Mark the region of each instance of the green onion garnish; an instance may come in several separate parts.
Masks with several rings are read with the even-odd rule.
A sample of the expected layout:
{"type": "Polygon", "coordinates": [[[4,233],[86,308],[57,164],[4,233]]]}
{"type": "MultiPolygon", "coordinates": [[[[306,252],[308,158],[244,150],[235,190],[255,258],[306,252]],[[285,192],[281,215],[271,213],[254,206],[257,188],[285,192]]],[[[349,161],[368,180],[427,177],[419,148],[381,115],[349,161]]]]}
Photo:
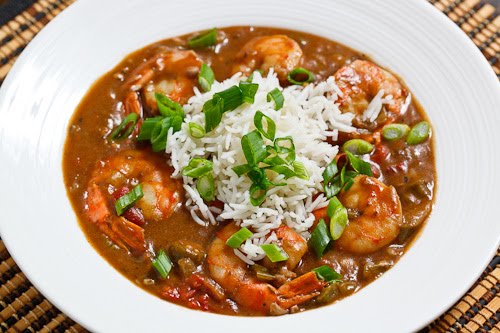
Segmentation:
{"type": "Polygon", "coordinates": [[[215,81],[215,76],[213,71],[210,66],[204,63],[201,66],[200,71],[198,75],[198,82],[203,91],[206,92],[210,91],[212,85],[215,81]]]}
{"type": "Polygon", "coordinates": [[[422,121],[413,126],[407,138],[407,144],[410,145],[416,145],[424,142],[429,138],[431,130],[430,125],[427,121],[422,121]]]}
{"type": "Polygon", "coordinates": [[[347,150],[346,152],[345,152],[348,158],[350,164],[354,170],[361,174],[363,174],[369,176],[373,176],[370,163],[364,161],[358,157],[357,157],[347,150]]]}
{"type": "Polygon", "coordinates": [[[109,137],[111,140],[116,141],[120,141],[128,137],[133,132],[138,119],[138,115],[136,113],[132,113],[128,115],[127,115],[118,126],[111,133],[109,137]]]}
{"type": "Polygon", "coordinates": [[[250,166],[256,166],[260,162],[265,159],[268,155],[262,138],[260,133],[256,130],[255,130],[243,136],[241,143],[243,151],[247,161],[250,166]]]}
{"type": "Polygon", "coordinates": [[[168,257],[163,249],[162,249],[158,251],[158,252],[155,259],[152,261],[152,265],[156,270],[158,273],[162,278],[166,278],[171,270],[172,268],[172,263],[169,257],[168,257]]]}
{"type": "Polygon", "coordinates": [[[341,182],[340,175],[336,175],[328,184],[324,184],[324,190],[325,194],[328,199],[338,194],[342,189],[343,185],[341,182]]]}
{"type": "Polygon", "coordinates": [[[309,175],[303,163],[298,161],[294,161],[293,164],[293,166],[295,174],[296,177],[307,180],[309,179],[309,175]]]}
{"type": "Polygon", "coordinates": [[[151,135],[154,129],[158,122],[159,122],[164,118],[160,116],[156,117],[148,118],[145,118],[141,126],[139,134],[137,138],[138,142],[139,141],[151,140],[151,135]]]}
{"type": "Polygon", "coordinates": [[[237,248],[244,242],[252,236],[253,234],[250,230],[244,227],[238,231],[231,236],[226,242],[226,245],[232,248],[237,248]]]}
{"type": "Polygon", "coordinates": [[[261,245],[261,247],[264,251],[268,258],[273,262],[277,262],[284,261],[288,259],[288,256],[286,252],[275,244],[263,244],[265,245],[261,245]]]}
{"type": "Polygon", "coordinates": [[[250,201],[253,206],[260,206],[265,199],[267,194],[267,189],[259,184],[255,183],[253,183],[250,187],[249,191],[250,197],[250,201]]]}
{"type": "Polygon", "coordinates": [[[290,177],[295,177],[296,175],[295,171],[290,169],[288,166],[282,165],[276,165],[268,167],[266,169],[273,171],[284,176],[285,179],[292,178],[290,177]]]}
{"type": "Polygon", "coordinates": [[[205,135],[205,129],[200,125],[196,123],[192,122],[191,121],[188,125],[189,135],[194,138],[203,138],[205,135]]]}
{"type": "Polygon", "coordinates": [[[249,172],[252,168],[252,167],[247,164],[243,164],[245,165],[240,165],[232,168],[233,171],[239,176],[241,176],[249,172]]]}
{"type": "Polygon", "coordinates": [[[205,132],[207,133],[211,131],[220,124],[222,117],[223,110],[224,106],[224,101],[219,98],[214,98],[207,101],[203,106],[203,111],[205,115],[205,132]]]}
{"type": "Polygon", "coordinates": [[[257,111],[254,116],[254,124],[258,131],[265,137],[270,140],[275,140],[276,126],[273,120],[260,111],[257,111]]]}
{"type": "Polygon", "coordinates": [[[290,83],[296,85],[300,85],[314,81],[315,77],[313,73],[303,68],[296,68],[289,73],[287,78],[290,83]]]}
{"type": "Polygon", "coordinates": [[[343,148],[344,151],[348,151],[356,155],[362,155],[370,153],[373,151],[374,147],[373,145],[366,141],[361,139],[352,139],[344,143],[343,148]]]}
{"type": "Polygon", "coordinates": [[[333,240],[339,239],[344,231],[348,221],[347,209],[341,204],[337,197],[333,197],[330,201],[327,210],[327,214],[330,218],[330,234],[333,240]]]}
{"type": "MultiPolygon", "coordinates": [[[[164,95],[160,93],[155,93],[155,97],[160,114],[165,117],[173,117],[178,116],[184,118],[184,112],[182,106],[178,103],[171,100],[171,99],[164,95]]],[[[176,130],[180,130],[180,127],[179,129],[176,130]]]]}
{"type": "Polygon", "coordinates": [[[338,168],[335,158],[325,169],[322,175],[323,177],[324,184],[325,184],[329,183],[338,172],[338,168]]]}
{"type": "Polygon", "coordinates": [[[208,47],[216,44],[217,42],[217,30],[218,29],[214,28],[206,32],[196,36],[192,38],[188,41],[188,46],[193,49],[200,48],[208,47]]]}
{"type": "Polygon", "coordinates": [[[328,283],[332,283],[333,282],[342,280],[342,275],[338,273],[332,268],[330,266],[324,265],[311,270],[314,271],[319,279],[323,280],[328,283]]]}
{"type": "Polygon", "coordinates": [[[205,201],[210,202],[214,200],[215,198],[215,184],[214,179],[211,173],[210,173],[202,175],[198,178],[196,186],[197,190],[200,195],[205,201]]]}
{"type": "Polygon", "coordinates": [[[409,125],[403,124],[388,124],[383,127],[382,131],[382,135],[385,140],[389,141],[393,141],[398,140],[404,137],[409,133],[410,129],[409,125]]]}
{"type": "Polygon", "coordinates": [[[172,125],[172,118],[168,118],[166,117],[157,122],[151,133],[151,137],[150,139],[153,151],[156,152],[163,151],[165,150],[168,138],[168,131],[172,125]]]}
{"type": "Polygon", "coordinates": [[[290,135],[286,137],[280,138],[275,139],[274,146],[274,148],[278,154],[287,154],[286,159],[288,162],[292,162],[296,159],[295,148],[294,144],[293,139],[290,135]]]}
{"type": "Polygon", "coordinates": [[[242,102],[250,104],[254,103],[254,98],[259,86],[260,85],[248,82],[242,81],[239,84],[239,88],[241,89],[242,93],[242,102]]]}
{"type": "Polygon", "coordinates": [[[321,258],[324,252],[328,246],[330,244],[331,240],[327,226],[324,220],[321,219],[311,234],[311,237],[309,241],[310,246],[312,247],[318,258],[321,258]]]}
{"type": "Polygon", "coordinates": [[[275,88],[267,94],[267,101],[270,102],[271,100],[274,101],[275,105],[275,110],[277,111],[281,109],[283,107],[284,103],[284,97],[281,91],[277,88],[275,88]]]}
{"type": "Polygon", "coordinates": [[[242,104],[243,104],[242,95],[242,90],[237,86],[233,86],[223,91],[214,94],[214,99],[215,99],[219,98],[223,100],[223,112],[231,111],[235,109],[242,104]]]}
{"type": "Polygon", "coordinates": [[[141,184],[138,184],[137,186],[132,189],[132,191],[124,195],[117,200],[115,204],[115,208],[118,215],[119,216],[120,216],[127,210],[131,207],[144,196],[141,184]]]}
{"type": "Polygon", "coordinates": [[[209,173],[213,170],[213,163],[210,161],[206,159],[200,158],[194,158],[189,161],[189,162],[187,166],[182,170],[182,175],[185,176],[194,178],[198,178],[205,175],[209,173]]]}

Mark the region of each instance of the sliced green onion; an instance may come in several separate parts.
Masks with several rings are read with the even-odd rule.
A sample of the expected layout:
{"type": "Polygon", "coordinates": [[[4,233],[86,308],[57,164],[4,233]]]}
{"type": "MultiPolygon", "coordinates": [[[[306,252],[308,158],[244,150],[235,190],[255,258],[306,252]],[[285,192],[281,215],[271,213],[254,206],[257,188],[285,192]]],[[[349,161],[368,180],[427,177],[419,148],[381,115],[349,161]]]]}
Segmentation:
{"type": "Polygon", "coordinates": [[[196,188],[202,199],[203,199],[208,202],[214,201],[215,197],[215,184],[214,179],[211,173],[207,173],[209,174],[205,174],[198,178],[196,186],[196,188]]]}
{"type": "Polygon", "coordinates": [[[242,93],[242,102],[244,103],[253,104],[255,95],[258,90],[259,85],[253,83],[242,81],[239,84],[239,88],[241,89],[242,93]]]}
{"type": "Polygon", "coordinates": [[[165,117],[182,116],[180,117],[184,118],[184,112],[182,106],[178,103],[171,100],[171,99],[164,95],[160,93],[155,93],[155,97],[160,114],[165,117]]]}
{"type": "Polygon", "coordinates": [[[255,183],[253,183],[250,188],[249,191],[251,204],[254,206],[260,206],[265,199],[267,194],[267,189],[262,187],[255,183]]]}
{"type": "Polygon", "coordinates": [[[249,172],[248,171],[248,176],[249,178],[254,184],[259,186],[259,187],[267,190],[270,183],[264,170],[265,169],[258,168],[260,167],[253,166],[249,172]]]}
{"type": "Polygon", "coordinates": [[[206,159],[200,158],[194,158],[189,161],[189,162],[187,166],[182,170],[182,175],[185,176],[193,178],[198,178],[209,173],[213,170],[213,163],[210,161],[206,159]]]}
{"type": "Polygon", "coordinates": [[[320,258],[323,256],[324,252],[328,246],[330,244],[331,240],[327,226],[324,220],[321,219],[311,234],[311,237],[309,241],[310,246],[312,247],[318,258],[320,258]]]}
{"type": "Polygon", "coordinates": [[[189,135],[194,138],[203,138],[205,135],[205,129],[199,124],[192,122],[191,121],[188,125],[189,135]]]}
{"type": "Polygon", "coordinates": [[[164,151],[166,147],[168,136],[168,131],[172,124],[172,118],[164,118],[157,122],[151,133],[151,137],[150,139],[153,151],[156,152],[164,151]]]}
{"type": "Polygon", "coordinates": [[[237,86],[233,86],[223,91],[214,94],[214,99],[215,99],[219,98],[223,100],[223,112],[231,111],[235,109],[239,106],[243,104],[242,95],[242,90],[237,86]]]}
{"type": "Polygon", "coordinates": [[[350,164],[354,170],[361,174],[363,174],[369,176],[373,176],[370,163],[364,161],[358,157],[357,157],[347,150],[346,152],[345,152],[348,158],[350,164]]]}
{"type": "Polygon", "coordinates": [[[120,216],[127,210],[131,207],[144,196],[141,184],[138,184],[137,186],[132,189],[132,191],[124,195],[117,200],[115,204],[115,208],[118,215],[119,216],[120,216]]]}
{"type": "Polygon", "coordinates": [[[243,136],[241,143],[243,151],[247,161],[250,166],[256,166],[260,162],[264,160],[268,155],[262,138],[260,133],[256,130],[255,130],[243,136]]]}
{"type": "Polygon", "coordinates": [[[290,83],[296,85],[300,85],[314,81],[315,77],[313,73],[303,68],[296,68],[289,73],[287,78],[290,83]]]}
{"type": "Polygon", "coordinates": [[[296,157],[294,144],[293,139],[290,135],[286,137],[280,138],[276,138],[274,142],[274,148],[278,154],[287,154],[286,159],[289,163],[290,162],[294,161],[296,157]]]}
{"type": "Polygon", "coordinates": [[[336,175],[329,183],[324,184],[324,192],[327,198],[328,199],[329,199],[338,194],[342,189],[343,185],[341,182],[340,175],[336,175]]]}
{"type": "Polygon", "coordinates": [[[352,139],[344,143],[343,148],[344,151],[348,151],[356,155],[362,155],[370,153],[373,151],[374,147],[373,145],[366,141],[361,139],[352,139]]]}
{"type": "Polygon", "coordinates": [[[275,105],[275,110],[277,111],[281,109],[283,107],[284,103],[284,97],[281,91],[277,88],[275,88],[267,94],[267,101],[269,102],[274,101],[275,105]]]}
{"type": "Polygon", "coordinates": [[[348,221],[347,209],[338,202],[341,205],[336,207],[331,216],[330,223],[330,233],[333,240],[337,240],[340,238],[344,231],[348,221]]]}
{"type": "Polygon", "coordinates": [[[258,131],[265,137],[270,140],[275,140],[276,126],[273,120],[260,111],[257,111],[254,116],[254,124],[258,131]]]}
{"type": "Polygon", "coordinates": [[[309,175],[303,163],[298,161],[294,161],[293,164],[294,171],[296,175],[296,177],[306,180],[310,179],[309,178],[309,175]]]}
{"type": "Polygon", "coordinates": [[[172,268],[172,263],[169,257],[168,257],[163,249],[161,249],[157,254],[155,259],[152,261],[152,265],[156,270],[158,273],[162,278],[166,278],[169,274],[172,268]]]}
{"type": "Polygon", "coordinates": [[[331,218],[337,210],[343,207],[343,206],[340,202],[337,197],[334,197],[330,199],[329,204],[327,210],[327,216],[331,218]]]}
{"type": "Polygon", "coordinates": [[[273,262],[277,262],[284,261],[288,259],[288,256],[286,252],[278,246],[274,244],[264,244],[260,246],[264,251],[269,259],[273,262]]]}
{"type": "Polygon", "coordinates": [[[203,91],[206,92],[210,91],[212,85],[215,81],[215,76],[213,71],[210,66],[204,63],[201,66],[200,71],[198,75],[198,82],[203,91]]]}
{"type": "Polygon", "coordinates": [[[221,121],[224,105],[224,101],[219,98],[214,98],[207,101],[203,106],[203,111],[205,115],[205,132],[207,133],[211,131],[219,125],[221,121]]]}
{"type": "Polygon", "coordinates": [[[338,168],[335,158],[325,169],[322,175],[323,177],[324,184],[325,184],[329,183],[338,172],[338,168]]]}
{"type": "Polygon", "coordinates": [[[332,268],[330,266],[324,265],[319,267],[312,270],[313,271],[314,271],[319,279],[323,280],[328,283],[330,283],[343,280],[342,279],[342,275],[337,272],[332,268]]]}
{"type": "Polygon", "coordinates": [[[258,264],[254,264],[253,266],[252,264],[252,269],[255,273],[257,278],[261,280],[270,281],[274,280],[275,278],[275,276],[271,274],[267,268],[263,266],[258,264]]]}
{"type": "Polygon", "coordinates": [[[160,121],[164,118],[162,117],[154,117],[152,118],[148,118],[144,119],[143,123],[142,123],[139,134],[137,138],[138,141],[142,141],[151,140],[151,135],[154,129],[158,122],[162,122],[160,121]]]}
{"type": "Polygon", "coordinates": [[[240,165],[232,168],[233,171],[240,177],[245,174],[252,170],[252,167],[247,164],[243,164],[245,165],[240,165]]]}
{"type": "Polygon", "coordinates": [[[424,142],[429,138],[431,130],[430,125],[427,121],[422,121],[413,126],[407,138],[407,144],[412,145],[416,145],[424,142]]]}
{"type": "Polygon", "coordinates": [[[188,41],[188,46],[193,49],[208,47],[216,44],[217,42],[217,28],[214,28],[206,32],[196,36],[192,38],[188,41]]]}
{"type": "Polygon", "coordinates": [[[393,141],[398,140],[404,137],[409,133],[410,129],[409,125],[403,124],[389,124],[384,126],[382,130],[382,134],[383,138],[389,141],[393,141]]]}
{"type": "Polygon", "coordinates": [[[274,165],[276,166],[272,166],[265,168],[267,169],[275,172],[284,176],[285,179],[292,178],[290,177],[295,177],[296,175],[295,171],[284,165],[274,165]]]}
{"type": "Polygon", "coordinates": [[[138,119],[138,115],[136,113],[132,113],[128,115],[127,115],[118,126],[111,133],[109,137],[111,140],[116,141],[120,141],[127,138],[133,132],[138,119]]]}
{"type": "Polygon", "coordinates": [[[244,227],[238,231],[228,238],[226,242],[226,245],[232,248],[237,248],[244,242],[252,236],[253,234],[250,230],[244,227]]]}

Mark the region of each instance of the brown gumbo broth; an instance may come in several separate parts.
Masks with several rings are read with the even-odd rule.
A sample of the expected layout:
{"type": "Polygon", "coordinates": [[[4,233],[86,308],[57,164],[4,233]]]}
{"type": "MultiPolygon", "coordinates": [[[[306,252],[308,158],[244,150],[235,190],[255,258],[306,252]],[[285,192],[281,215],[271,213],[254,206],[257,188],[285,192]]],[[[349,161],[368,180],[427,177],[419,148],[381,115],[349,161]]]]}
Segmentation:
{"type": "MultiPolygon", "coordinates": [[[[136,132],[132,133],[131,138],[117,142],[109,141],[109,135],[126,114],[125,107],[131,92],[124,88],[136,69],[158,54],[173,49],[186,49],[188,40],[196,34],[159,41],[131,54],[92,86],[78,107],[70,123],[64,152],[63,169],[68,194],[81,226],[93,247],[114,267],[138,286],[157,296],[180,305],[211,312],[232,315],[273,315],[298,312],[331,303],[351,294],[373,281],[395,264],[408,248],[431,212],[436,178],[432,142],[430,138],[421,144],[410,145],[404,140],[389,141],[380,138],[379,123],[388,122],[406,124],[411,127],[427,118],[417,102],[412,101],[405,113],[392,119],[384,110],[374,123],[364,124],[356,117],[353,123],[364,130],[359,134],[340,133],[337,143],[340,147],[348,139],[359,138],[372,142],[376,148],[369,155],[373,174],[381,183],[371,183],[371,187],[392,186],[400,200],[402,210],[396,236],[376,250],[356,254],[345,235],[333,242],[320,259],[310,248],[292,270],[283,263],[273,263],[265,259],[254,267],[244,267],[251,280],[260,285],[268,284],[278,288],[295,278],[307,274],[316,267],[327,265],[342,275],[342,280],[331,284],[321,282],[321,287],[314,289],[311,297],[291,306],[265,306],[266,311],[235,300],[230,290],[224,290],[212,275],[206,255],[210,245],[231,221],[207,226],[198,225],[184,206],[185,194],[179,181],[170,179],[171,168],[168,164],[169,156],[164,153],[152,152],[150,144],[135,140],[136,132]],[[140,182],[140,177],[151,177],[157,185],[165,189],[172,213],[166,214],[137,205],[120,219],[118,223],[134,222],[136,227],[118,229],[108,226],[115,234],[130,236],[143,230],[144,243],[132,244],[121,244],[107,234],[95,220],[115,219],[114,202],[140,182]],[[159,249],[164,249],[174,264],[167,278],[161,278],[152,266],[152,260],[159,249]],[[89,201],[89,196],[96,198],[92,188],[104,190],[99,194],[102,202],[89,201]],[[264,279],[256,273],[260,269],[271,277],[272,281],[264,279]],[[116,180],[128,173],[130,178],[116,180]],[[113,186],[115,180],[121,186],[113,186]]],[[[214,47],[195,49],[197,57],[211,66],[219,82],[231,76],[241,61],[251,61],[255,54],[240,52],[249,41],[258,36],[284,35],[297,42],[303,53],[300,66],[314,73],[316,82],[323,81],[356,60],[368,60],[366,56],[327,39],[300,32],[273,28],[231,27],[218,30],[218,44],[214,47]]],[[[349,220],[357,218],[365,212],[352,209],[348,202],[350,189],[339,194],[340,201],[346,206],[349,220]]],[[[156,113],[148,104],[146,96],[134,92],[133,96],[138,97],[143,117],[151,117],[156,113]]],[[[194,66],[186,71],[183,78],[187,82],[197,83],[198,67],[194,66]]],[[[314,212],[317,219],[326,218],[325,208],[314,212]]],[[[172,75],[156,72],[157,76],[168,81],[172,75]]],[[[265,64],[254,63],[266,71],[265,64]]],[[[402,91],[407,95],[407,89],[402,85],[402,91]]],[[[339,166],[345,163],[340,156],[339,166]]],[[[185,103],[187,99],[180,98],[180,102],[185,103]]]]}

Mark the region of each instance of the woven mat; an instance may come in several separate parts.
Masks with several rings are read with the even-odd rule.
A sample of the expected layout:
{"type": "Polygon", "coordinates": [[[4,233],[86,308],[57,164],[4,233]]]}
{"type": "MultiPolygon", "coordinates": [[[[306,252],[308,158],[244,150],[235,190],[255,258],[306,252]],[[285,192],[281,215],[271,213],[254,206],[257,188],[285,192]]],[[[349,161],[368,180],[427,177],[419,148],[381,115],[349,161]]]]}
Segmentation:
{"type": "MultiPolygon", "coordinates": [[[[0,239],[0,332],[87,332],[83,328],[58,310],[34,288],[9,255],[2,241],[0,239]]],[[[420,333],[455,332],[491,332],[500,333],[500,250],[481,277],[465,296],[449,310],[420,333]]],[[[488,60],[500,79],[500,16],[496,16],[494,6],[480,4],[480,0],[428,0],[447,15],[469,35],[488,60]]],[[[40,30],[47,23],[75,0],[37,0],[28,8],[0,28],[0,85],[17,57],[28,43],[40,30]]]]}

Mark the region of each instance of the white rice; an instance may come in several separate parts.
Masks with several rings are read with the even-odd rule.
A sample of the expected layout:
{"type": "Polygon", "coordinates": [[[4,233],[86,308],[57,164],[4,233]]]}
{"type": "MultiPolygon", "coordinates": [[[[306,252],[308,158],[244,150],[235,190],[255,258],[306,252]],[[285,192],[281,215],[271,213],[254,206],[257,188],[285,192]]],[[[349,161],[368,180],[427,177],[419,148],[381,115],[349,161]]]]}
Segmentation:
{"type": "MultiPolygon", "coordinates": [[[[335,102],[341,93],[332,77],[321,83],[281,88],[276,75],[271,70],[266,78],[255,72],[253,82],[260,85],[253,104],[244,104],[233,111],[224,113],[221,123],[212,131],[200,139],[191,138],[188,133],[188,122],[194,122],[204,126],[205,121],[202,109],[205,102],[212,98],[213,94],[231,87],[246,79],[239,73],[220,83],[214,83],[210,92],[201,93],[195,88],[195,94],[184,107],[186,115],[181,131],[169,135],[166,151],[171,154],[170,162],[174,170],[173,177],[180,178],[182,169],[195,157],[206,158],[213,161],[213,174],[216,186],[216,198],[224,203],[223,209],[207,206],[198,193],[193,179],[183,177],[187,200],[186,204],[195,222],[202,225],[215,224],[223,220],[235,220],[239,225],[250,228],[255,233],[252,237],[235,250],[235,254],[249,265],[263,258],[265,254],[259,245],[277,241],[273,230],[281,225],[288,225],[306,239],[310,237],[309,230],[315,219],[312,211],[327,205],[327,199],[321,194],[313,200],[313,196],[322,191],[322,174],[324,169],[338,153],[339,147],[328,143],[326,139],[336,140],[339,132],[352,132],[357,130],[350,124],[354,116],[348,113],[342,114],[335,102]],[[249,190],[251,182],[246,175],[239,177],[232,171],[232,167],[247,163],[241,147],[241,137],[255,129],[252,118],[258,109],[276,122],[276,137],[292,136],[295,145],[297,160],[303,163],[309,174],[309,180],[300,179],[295,177],[286,180],[287,186],[273,187],[268,191],[265,201],[257,208],[250,203],[249,190]],[[278,87],[282,92],[285,99],[284,108],[275,112],[273,102],[267,102],[267,93],[278,87]]],[[[278,181],[281,177],[269,171],[268,176],[271,181],[278,181]]],[[[377,102],[376,108],[380,104],[383,94],[382,90],[377,102]]],[[[371,111],[370,119],[380,111],[371,111]]],[[[271,143],[265,139],[267,145],[271,143]]]]}

